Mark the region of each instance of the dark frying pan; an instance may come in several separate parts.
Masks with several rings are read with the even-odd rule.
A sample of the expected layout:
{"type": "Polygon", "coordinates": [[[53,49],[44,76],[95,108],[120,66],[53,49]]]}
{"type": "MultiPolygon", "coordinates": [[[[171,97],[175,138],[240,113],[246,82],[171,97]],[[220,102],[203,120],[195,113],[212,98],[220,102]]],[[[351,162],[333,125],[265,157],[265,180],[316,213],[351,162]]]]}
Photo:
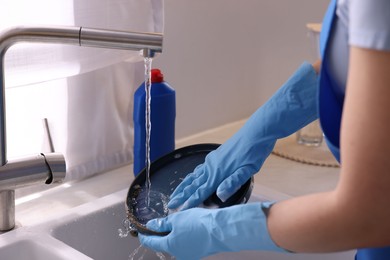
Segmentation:
{"type": "MultiPolygon", "coordinates": [[[[138,232],[148,235],[167,235],[167,232],[157,232],[146,228],[145,224],[150,220],[157,217],[166,217],[169,213],[166,207],[170,195],[186,176],[194,170],[196,166],[203,163],[207,154],[212,151],[218,148],[219,144],[197,144],[178,149],[158,159],[151,164],[150,172],[151,190],[151,195],[156,194],[152,201],[153,214],[147,214],[139,208],[146,209],[145,204],[141,206],[145,200],[145,195],[146,171],[145,169],[135,178],[128,191],[126,202],[127,216],[130,221],[133,236],[137,236],[138,232]]],[[[253,178],[251,178],[234,194],[226,201],[222,202],[214,192],[206,201],[204,201],[202,206],[208,208],[221,208],[238,204],[246,203],[249,199],[253,186],[253,178]]]]}

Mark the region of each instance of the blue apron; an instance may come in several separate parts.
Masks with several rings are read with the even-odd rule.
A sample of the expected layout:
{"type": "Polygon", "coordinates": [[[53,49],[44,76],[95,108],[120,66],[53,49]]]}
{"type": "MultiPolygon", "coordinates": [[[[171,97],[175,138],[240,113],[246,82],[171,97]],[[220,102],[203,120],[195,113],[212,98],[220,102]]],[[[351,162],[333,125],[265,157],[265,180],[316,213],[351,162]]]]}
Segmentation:
{"type": "MultiPolygon", "coordinates": [[[[322,28],[320,38],[320,47],[322,62],[320,77],[319,102],[319,116],[321,124],[325,137],[325,139],[329,148],[337,160],[340,162],[340,132],[341,118],[343,107],[343,102],[338,101],[334,91],[336,84],[329,75],[327,67],[327,57],[326,53],[327,49],[328,39],[332,29],[332,24],[334,19],[337,2],[337,0],[332,0],[325,15],[322,25],[322,28]]],[[[363,249],[359,249],[355,257],[355,260],[390,260],[390,247],[385,247],[383,248],[363,249]]]]}

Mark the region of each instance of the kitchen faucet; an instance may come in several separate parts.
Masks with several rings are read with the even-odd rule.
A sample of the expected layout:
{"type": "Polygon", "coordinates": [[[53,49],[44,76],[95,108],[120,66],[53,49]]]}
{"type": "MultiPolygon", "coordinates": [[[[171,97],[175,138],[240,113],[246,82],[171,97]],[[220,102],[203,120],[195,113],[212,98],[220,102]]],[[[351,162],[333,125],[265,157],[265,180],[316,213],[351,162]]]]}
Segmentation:
{"type": "Polygon", "coordinates": [[[142,51],[142,55],[146,58],[152,58],[157,53],[162,52],[162,47],[163,35],[159,33],[152,33],[130,32],[89,28],[79,27],[15,27],[6,30],[0,33],[0,133],[0,232],[11,230],[15,227],[15,189],[26,186],[40,183],[44,183],[48,184],[62,182],[65,177],[66,167],[64,156],[56,153],[43,154],[7,161],[6,127],[5,94],[5,74],[4,65],[5,55],[8,49],[15,44],[23,42],[32,43],[50,43],[82,46],[87,47],[97,47],[109,49],[135,50],[142,51]]]}

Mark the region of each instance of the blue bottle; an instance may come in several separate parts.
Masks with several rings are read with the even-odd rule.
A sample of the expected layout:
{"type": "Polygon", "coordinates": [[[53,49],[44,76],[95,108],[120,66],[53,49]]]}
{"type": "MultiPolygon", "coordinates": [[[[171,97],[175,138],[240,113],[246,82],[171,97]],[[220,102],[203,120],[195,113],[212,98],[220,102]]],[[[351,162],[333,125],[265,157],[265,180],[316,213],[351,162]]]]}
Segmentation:
{"type": "MultiPolygon", "coordinates": [[[[175,126],[176,106],[175,91],[164,79],[163,75],[159,69],[151,69],[151,126],[150,149],[150,156],[151,162],[168,153],[174,150],[175,146],[175,126]]],[[[134,108],[133,112],[134,130],[134,175],[136,176],[145,168],[146,164],[145,160],[146,156],[146,147],[145,112],[145,99],[146,95],[145,88],[145,82],[135,91],[134,98],[134,108]]]]}

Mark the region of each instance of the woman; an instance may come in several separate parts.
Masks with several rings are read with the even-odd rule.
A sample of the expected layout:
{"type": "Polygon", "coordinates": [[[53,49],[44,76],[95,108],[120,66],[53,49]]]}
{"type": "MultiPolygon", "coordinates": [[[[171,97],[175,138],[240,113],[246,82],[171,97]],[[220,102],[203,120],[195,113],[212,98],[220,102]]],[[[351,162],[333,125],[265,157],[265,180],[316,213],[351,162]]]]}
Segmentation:
{"type": "Polygon", "coordinates": [[[390,132],[390,37],[390,0],[332,0],[324,20],[321,35],[322,64],[316,63],[312,65],[304,63],[286,83],[262,107],[258,109],[238,132],[218,149],[207,156],[205,163],[197,167],[193,173],[182,182],[171,196],[170,208],[179,208],[183,210],[162,219],[149,221],[148,227],[160,231],[171,231],[166,237],[140,236],[141,243],[158,251],[165,251],[181,259],[196,259],[219,252],[246,250],[266,250],[284,252],[331,252],[358,248],[357,260],[390,259],[390,232],[390,158],[390,140],[387,136],[390,132]],[[340,177],[337,187],[332,191],[299,197],[275,203],[254,203],[217,210],[192,209],[216,190],[219,197],[225,199],[258,170],[271,151],[277,139],[293,133],[319,116],[329,148],[341,164],[340,177]]]}

